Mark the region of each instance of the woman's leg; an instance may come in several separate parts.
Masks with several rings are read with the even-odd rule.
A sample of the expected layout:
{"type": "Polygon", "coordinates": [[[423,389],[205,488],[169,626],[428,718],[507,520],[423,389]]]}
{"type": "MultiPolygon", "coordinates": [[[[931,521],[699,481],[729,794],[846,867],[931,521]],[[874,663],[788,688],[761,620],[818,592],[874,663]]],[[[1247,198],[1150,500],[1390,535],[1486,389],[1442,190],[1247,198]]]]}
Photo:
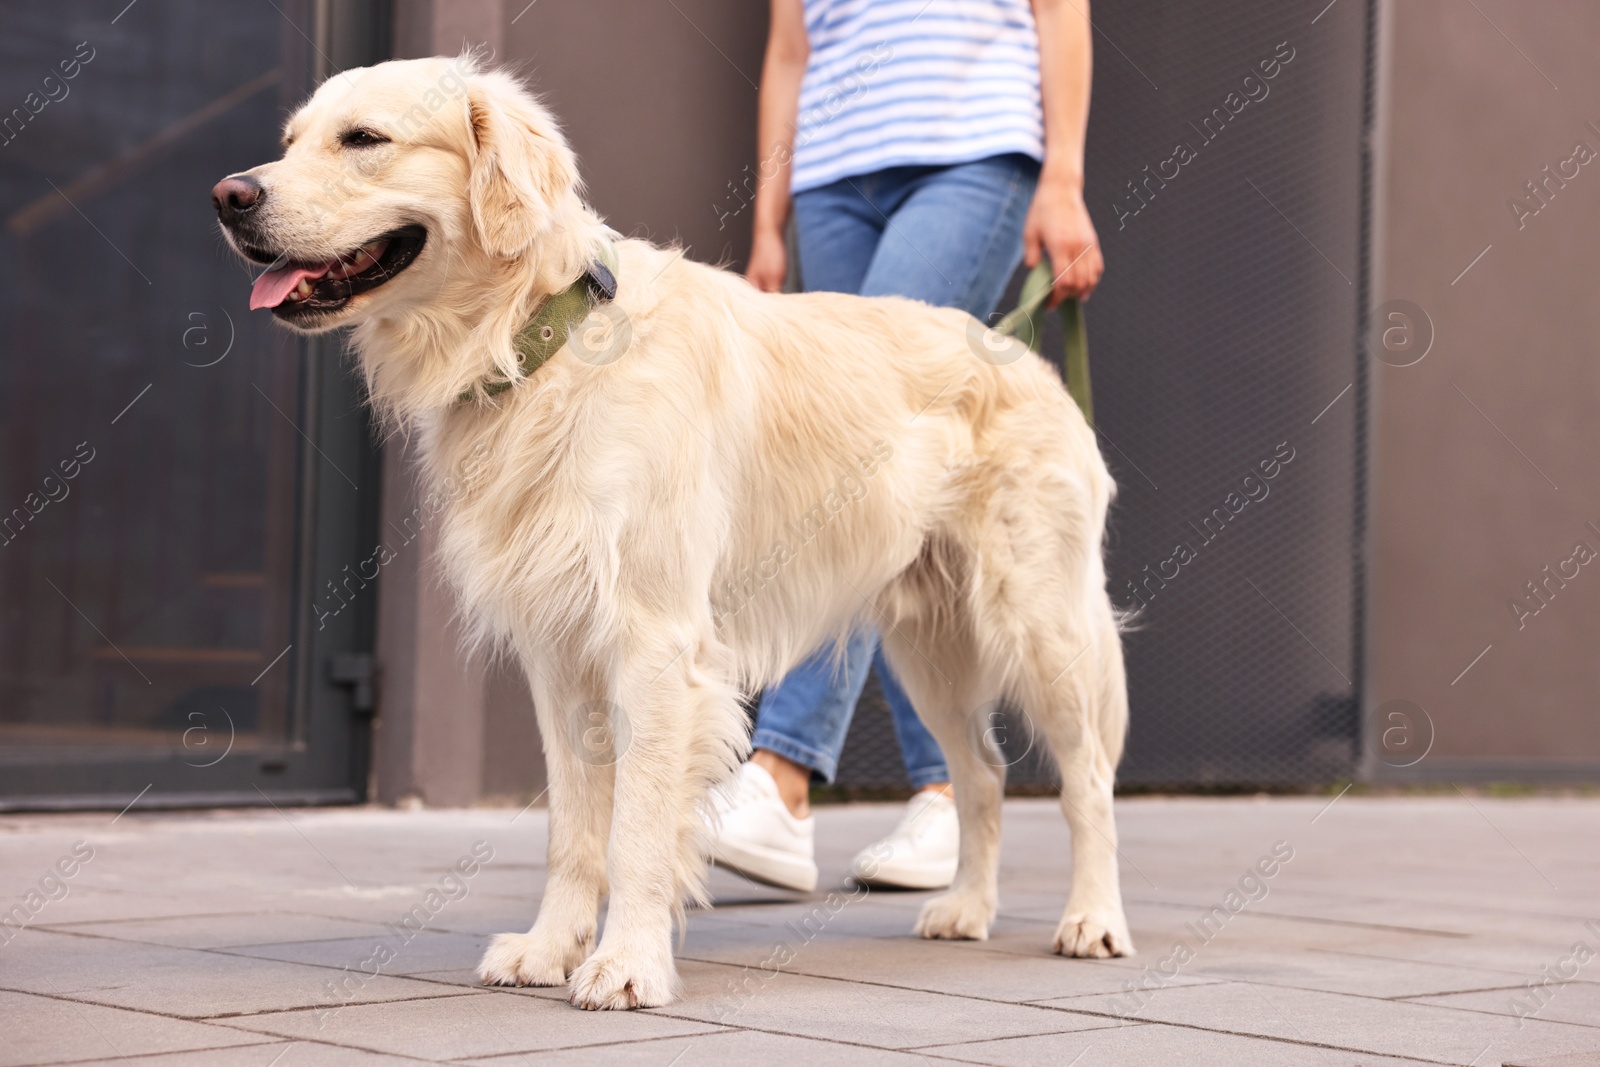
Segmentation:
{"type": "MultiPolygon", "coordinates": [[[[863,295],[901,295],[939,305],[962,307],[984,318],[992,311],[1022,256],[1021,229],[1037,178],[1038,164],[1024,156],[1003,156],[947,168],[905,167],[838,182],[796,195],[794,209],[801,272],[807,291],[859,292],[863,295]]],[[[847,646],[844,662],[836,667],[831,650],[820,650],[762,696],[753,747],[781,758],[763,760],[793,814],[804,813],[809,771],[832,779],[877,640],[859,634],[847,646]]],[[[879,675],[911,782],[917,786],[943,786],[949,779],[938,745],[922,725],[896,677],[879,656],[879,675]]]]}
{"type": "MultiPolygon", "coordinates": [[[[1022,256],[1022,229],[1038,175],[1038,163],[1025,156],[1007,155],[933,171],[922,177],[892,212],[860,290],[862,295],[900,295],[939,305],[961,307],[987,323],[1022,256]]],[[[945,785],[950,777],[937,743],[918,718],[908,697],[880,651],[874,659],[910,780],[917,787],[945,785]]]]}
{"type": "Polygon", "coordinates": [[[912,786],[917,789],[943,789],[950,783],[950,774],[942,752],[936,740],[923,724],[907,694],[880,647],[872,659],[891,717],[907,775],[912,786]]]}
{"type": "MultiPolygon", "coordinates": [[[[820,649],[762,694],[753,741],[754,761],[770,773],[788,810],[797,817],[805,815],[812,772],[831,782],[876,645],[876,635],[865,630],[853,636],[845,647],[842,662],[831,647],[820,649]]],[[[857,293],[880,240],[884,216],[863,194],[859,184],[842,181],[796,195],[793,206],[801,276],[806,290],[857,293]]]]}
{"type": "MultiPolygon", "coordinates": [[[[837,762],[877,644],[877,634],[864,629],[851,636],[840,657],[830,645],[818,650],[763,693],[758,709],[756,729],[752,738],[752,748],[775,754],[831,781],[837,770],[837,762]]],[[[777,774],[773,774],[782,789],[785,781],[777,774]]]]}

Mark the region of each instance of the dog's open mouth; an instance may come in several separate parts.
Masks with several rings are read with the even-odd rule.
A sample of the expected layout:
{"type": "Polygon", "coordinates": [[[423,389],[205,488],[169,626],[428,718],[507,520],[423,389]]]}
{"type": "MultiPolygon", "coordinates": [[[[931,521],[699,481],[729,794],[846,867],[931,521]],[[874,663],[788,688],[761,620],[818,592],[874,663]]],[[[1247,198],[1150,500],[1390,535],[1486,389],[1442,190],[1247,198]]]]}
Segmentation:
{"type": "Polygon", "coordinates": [[[426,242],[427,232],[422,226],[409,225],[379,236],[334,259],[317,262],[289,261],[261,254],[255,248],[246,251],[253,258],[272,261],[275,265],[257,278],[251,290],[250,309],[271,308],[279,318],[294,319],[336,311],[358,294],[372,290],[394,278],[414,261],[426,242]]]}

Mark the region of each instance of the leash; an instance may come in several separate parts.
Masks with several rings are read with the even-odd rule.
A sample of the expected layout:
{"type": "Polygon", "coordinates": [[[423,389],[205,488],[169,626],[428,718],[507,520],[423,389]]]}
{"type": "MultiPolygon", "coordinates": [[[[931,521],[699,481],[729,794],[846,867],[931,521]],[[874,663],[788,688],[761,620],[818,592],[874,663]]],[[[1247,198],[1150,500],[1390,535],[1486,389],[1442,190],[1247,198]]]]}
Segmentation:
{"type": "Polygon", "coordinates": [[[533,374],[565,345],[575,325],[586,319],[595,306],[614,299],[617,291],[617,259],[614,247],[608,239],[599,245],[599,256],[578,279],[566,288],[548,297],[513,338],[513,347],[519,356],[517,377],[509,379],[488,378],[458,396],[458,402],[496,396],[533,374]]]}
{"type": "MultiPolygon", "coordinates": [[[[1061,368],[1068,392],[1080,408],[1090,426],[1094,425],[1090,384],[1086,331],[1082,309],[1076,299],[1066,299],[1058,307],[1062,322],[1064,338],[1061,368]]],[[[994,328],[997,332],[1020,338],[1034,351],[1041,354],[1044,334],[1045,305],[1052,287],[1053,276],[1048,257],[1044,257],[1026,278],[1022,287],[1018,306],[1006,315],[994,328]]]]}

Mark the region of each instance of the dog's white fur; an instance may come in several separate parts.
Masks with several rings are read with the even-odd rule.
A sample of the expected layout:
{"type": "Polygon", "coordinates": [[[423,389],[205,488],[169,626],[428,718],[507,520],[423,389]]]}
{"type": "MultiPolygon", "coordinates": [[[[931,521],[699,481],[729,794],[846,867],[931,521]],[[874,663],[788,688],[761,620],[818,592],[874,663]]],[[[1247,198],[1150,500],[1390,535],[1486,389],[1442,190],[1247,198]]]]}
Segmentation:
{"type": "Polygon", "coordinates": [[[566,348],[529,379],[492,398],[457,400],[485,377],[515,373],[511,337],[544,298],[578,278],[609,231],[583,202],[574,158],[551,116],[512,78],[463,58],[395,62],[331,77],[288,123],[285,157],[248,172],[265,186],[258,231],[297,260],[335,256],[405,222],[427,226],[427,248],[410,268],[315,327],[349,324],[373,404],[387,426],[418,435],[426,480],[447,499],[439,532],[443,566],[477,638],[516,652],[534,694],[551,784],[548,888],[531,931],[497,936],[479,967],[486,983],[569,985],[572,1003],[591,1009],[663,1005],[677,992],[671,933],[686,900],[706,901],[703,800],[749,750],[741,695],[774,682],[811,651],[863,621],[881,628],[887,654],[949,761],[962,826],[956,883],[924,906],[915,931],[927,938],[984,938],[995,915],[1002,769],[978,714],[1003,695],[1021,704],[1060,765],[1074,876],[1054,948],[1069,956],[1131,953],[1119,889],[1111,789],[1127,723],[1123,660],[1099,551],[1113,485],[1085,421],[1047,364],[1019,347],[979,359],[969,316],[905,300],[760,293],[740,278],[638,240],[618,241],[617,304],[633,337],[621,358],[596,366],[566,348]],[[615,752],[599,759],[571,742],[603,707],[614,709],[615,752]],[[356,123],[393,139],[378,148],[343,148],[338,133],[356,123]],[[610,894],[605,935],[595,946],[600,899],[610,894]]]}

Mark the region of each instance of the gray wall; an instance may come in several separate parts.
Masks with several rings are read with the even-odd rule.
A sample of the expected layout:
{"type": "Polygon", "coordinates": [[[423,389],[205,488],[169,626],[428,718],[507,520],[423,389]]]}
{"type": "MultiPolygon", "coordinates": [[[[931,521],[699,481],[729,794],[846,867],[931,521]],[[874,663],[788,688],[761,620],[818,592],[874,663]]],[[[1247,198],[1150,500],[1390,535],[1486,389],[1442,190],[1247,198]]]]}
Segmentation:
{"type": "MultiPolygon", "coordinates": [[[[594,0],[586,3],[536,3],[506,30],[506,50],[562,121],[581,162],[591,203],[619,232],[665,244],[679,242],[699,261],[741,263],[748,251],[751,195],[756,167],[756,98],[766,31],[766,4],[760,0],[678,0],[648,3],[594,0]]],[[[520,0],[505,0],[514,16],[520,0]]]]}
{"type": "MultiPolygon", "coordinates": [[[[1600,778],[1600,674],[1594,655],[1600,628],[1600,560],[1584,568],[1520,629],[1508,602],[1570,555],[1579,539],[1600,552],[1600,474],[1595,473],[1600,366],[1591,353],[1600,328],[1592,250],[1600,219],[1600,161],[1585,167],[1520,228],[1506,201],[1584,142],[1600,152],[1594,41],[1600,40],[1600,8],[1575,0],[1520,6],[1505,0],[1380,2],[1372,301],[1412,300],[1433,323],[1433,349],[1415,366],[1372,365],[1365,774],[1379,778],[1600,778]]],[[[765,11],[759,0],[675,0],[671,3],[397,0],[395,23],[399,55],[422,55],[480,42],[520,68],[562,118],[581,159],[595,206],[622,232],[686,244],[697,259],[740,261],[748,243],[748,190],[765,11]]],[[[379,652],[383,672],[374,795],[387,801],[413,795],[435,805],[538,794],[544,781],[529,699],[516,671],[460,661],[448,623],[448,599],[426,561],[426,545],[409,564],[385,570],[379,652]]],[[[385,489],[385,515],[396,518],[414,507],[403,455],[390,448],[385,489]]]]}
{"type": "Polygon", "coordinates": [[[1600,151],[1599,6],[1580,0],[1519,4],[1504,0],[1409,0],[1384,4],[1375,303],[1404,298],[1424,308],[1436,331],[1432,350],[1414,367],[1375,366],[1369,719],[1374,774],[1419,777],[1600,777],[1600,667],[1600,562],[1586,566],[1522,626],[1509,605],[1531,582],[1570,557],[1578,540],[1600,552],[1600,477],[1594,460],[1600,440],[1595,241],[1600,231],[1600,160],[1586,166],[1521,227],[1507,203],[1544,169],[1571,157],[1576,141],[1600,151]],[[1406,726],[1381,708],[1396,699],[1420,705],[1435,728],[1434,748],[1424,761],[1403,772],[1388,766],[1411,759],[1382,749],[1383,730],[1406,726]]]}

